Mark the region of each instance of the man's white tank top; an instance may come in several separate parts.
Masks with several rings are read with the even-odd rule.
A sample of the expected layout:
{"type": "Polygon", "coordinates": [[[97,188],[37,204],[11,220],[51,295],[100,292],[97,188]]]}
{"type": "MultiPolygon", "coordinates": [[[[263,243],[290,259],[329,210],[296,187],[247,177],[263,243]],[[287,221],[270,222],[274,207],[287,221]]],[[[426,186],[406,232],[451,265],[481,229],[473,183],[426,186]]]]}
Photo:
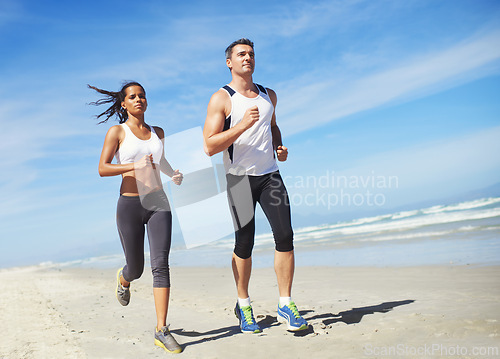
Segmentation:
{"type": "Polygon", "coordinates": [[[142,140],[135,136],[127,124],[123,123],[121,125],[125,132],[125,137],[115,154],[115,157],[118,164],[134,163],[149,153],[153,155],[153,163],[159,164],[160,162],[163,151],[163,143],[157,135],[152,126],[149,126],[151,131],[151,137],[147,140],[142,140]]]}
{"type": "Polygon", "coordinates": [[[252,127],[248,129],[239,136],[228,149],[224,150],[223,155],[223,160],[226,172],[235,175],[263,175],[279,170],[274,155],[274,150],[272,141],[271,122],[272,116],[274,112],[274,107],[269,97],[265,88],[256,84],[260,94],[254,98],[248,98],[237,92],[227,85],[222,88],[231,96],[231,112],[225,121],[224,130],[231,128],[241,121],[246,110],[251,107],[257,105],[259,110],[259,119],[252,127]]]}

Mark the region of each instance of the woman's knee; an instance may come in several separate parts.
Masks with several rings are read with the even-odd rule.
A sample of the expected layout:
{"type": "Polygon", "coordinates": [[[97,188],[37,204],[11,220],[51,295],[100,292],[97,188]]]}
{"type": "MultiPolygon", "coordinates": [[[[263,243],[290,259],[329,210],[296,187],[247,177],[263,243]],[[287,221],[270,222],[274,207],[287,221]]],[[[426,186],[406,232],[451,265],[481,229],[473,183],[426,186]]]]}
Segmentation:
{"type": "Polygon", "coordinates": [[[123,277],[126,281],[131,282],[134,280],[138,279],[142,276],[144,268],[144,266],[134,266],[126,265],[123,271],[123,277]]]}
{"type": "Polygon", "coordinates": [[[171,284],[170,283],[170,279],[169,266],[167,265],[168,266],[152,267],[153,283],[153,287],[164,288],[170,288],[171,284]]]}

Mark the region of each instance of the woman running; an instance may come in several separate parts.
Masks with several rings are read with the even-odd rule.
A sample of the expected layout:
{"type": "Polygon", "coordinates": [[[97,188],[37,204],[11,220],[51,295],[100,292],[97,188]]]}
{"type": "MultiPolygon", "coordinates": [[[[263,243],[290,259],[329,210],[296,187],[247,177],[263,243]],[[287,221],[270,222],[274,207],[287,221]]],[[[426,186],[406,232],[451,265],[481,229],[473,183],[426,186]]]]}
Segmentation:
{"type": "Polygon", "coordinates": [[[171,334],[166,323],[170,293],[169,258],[171,239],[172,217],[169,204],[160,179],[160,171],[171,177],[175,184],[180,185],[184,176],[177,170],[174,171],[164,156],[164,131],[159,127],[154,127],[145,123],[144,114],[147,108],[146,92],[138,82],[129,82],[124,84],[119,92],[107,91],[88,85],[88,87],[106,96],[91,105],[112,104],[107,110],[97,116],[98,119],[104,115],[105,119],[98,123],[104,123],[111,117],[116,116],[121,124],[113,126],[109,129],[105,138],[98,169],[100,176],[122,176],[120,195],[117,206],[117,226],[126,261],[126,265],[118,270],[116,296],[121,305],[126,306],[130,300],[130,283],[142,275],[144,267],[144,238],[146,225],[149,240],[151,265],[153,277],[153,289],[157,320],[155,332],[155,344],[172,353],[179,353],[183,350],[171,334]],[[111,163],[114,156],[117,164],[111,163]]]}

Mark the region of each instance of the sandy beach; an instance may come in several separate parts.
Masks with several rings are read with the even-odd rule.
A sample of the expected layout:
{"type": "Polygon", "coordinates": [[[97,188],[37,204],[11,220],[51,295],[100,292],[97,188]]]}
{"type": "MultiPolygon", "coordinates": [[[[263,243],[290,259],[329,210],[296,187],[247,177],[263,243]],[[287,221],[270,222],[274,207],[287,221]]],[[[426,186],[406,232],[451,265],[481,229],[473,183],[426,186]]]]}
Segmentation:
{"type": "MultiPolygon", "coordinates": [[[[350,358],[373,357],[454,357],[467,358],[499,356],[500,338],[500,266],[461,266],[444,266],[397,267],[297,267],[293,295],[302,314],[310,324],[310,329],[299,333],[288,332],[276,320],[277,290],[273,268],[254,269],[250,286],[254,311],[264,332],[256,335],[240,334],[234,313],[235,291],[230,268],[188,267],[172,268],[172,295],[168,318],[172,331],[184,350],[179,358],[350,358]]],[[[107,269],[29,267],[0,271],[0,323],[1,333],[0,358],[161,358],[172,355],[153,345],[153,333],[155,322],[151,275],[147,267],[142,278],[133,283],[131,304],[126,307],[120,306],[114,295],[115,270],[107,269]]]]}

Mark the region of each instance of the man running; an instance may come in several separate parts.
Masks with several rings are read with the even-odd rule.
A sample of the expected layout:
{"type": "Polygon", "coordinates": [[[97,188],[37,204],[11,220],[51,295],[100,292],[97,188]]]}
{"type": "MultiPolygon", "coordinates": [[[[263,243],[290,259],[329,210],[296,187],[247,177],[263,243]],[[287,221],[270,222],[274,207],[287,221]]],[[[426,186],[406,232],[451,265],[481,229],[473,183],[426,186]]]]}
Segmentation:
{"type": "Polygon", "coordinates": [[[288,149],[283,145],[280,130],[276,122],[275,111],[277,97],[274,91],[254,83],[252,78],[255,66],[254,43],[244,38],[231,43],[226,50],[226,63],[232,75],[231,82],[213,94],[207,108],[207,115],[203,133],[205,150],[209,156],[223,151],[223,159],[226,172],[228,197],[235,225],[235,247],[232,259],[232,267],[237,289],[238,300],[235,309],[243,333],[260,333],[261,329],[255,320],[252,309],[248,290],[252,264],[252,252],[255,234],[255,212],[256,202],[260,204],[271,226],[275,242],[275,253],[274,264],[279,290],[278,320],[287,324],[287,329],[293,331],[306,329],[309,325],[300,315],[295,304],[291,298],[291,292],[295,263],[294,259],[293,234],[288,196],[275,159],[283,161],[287,160],[288,149]]]}

